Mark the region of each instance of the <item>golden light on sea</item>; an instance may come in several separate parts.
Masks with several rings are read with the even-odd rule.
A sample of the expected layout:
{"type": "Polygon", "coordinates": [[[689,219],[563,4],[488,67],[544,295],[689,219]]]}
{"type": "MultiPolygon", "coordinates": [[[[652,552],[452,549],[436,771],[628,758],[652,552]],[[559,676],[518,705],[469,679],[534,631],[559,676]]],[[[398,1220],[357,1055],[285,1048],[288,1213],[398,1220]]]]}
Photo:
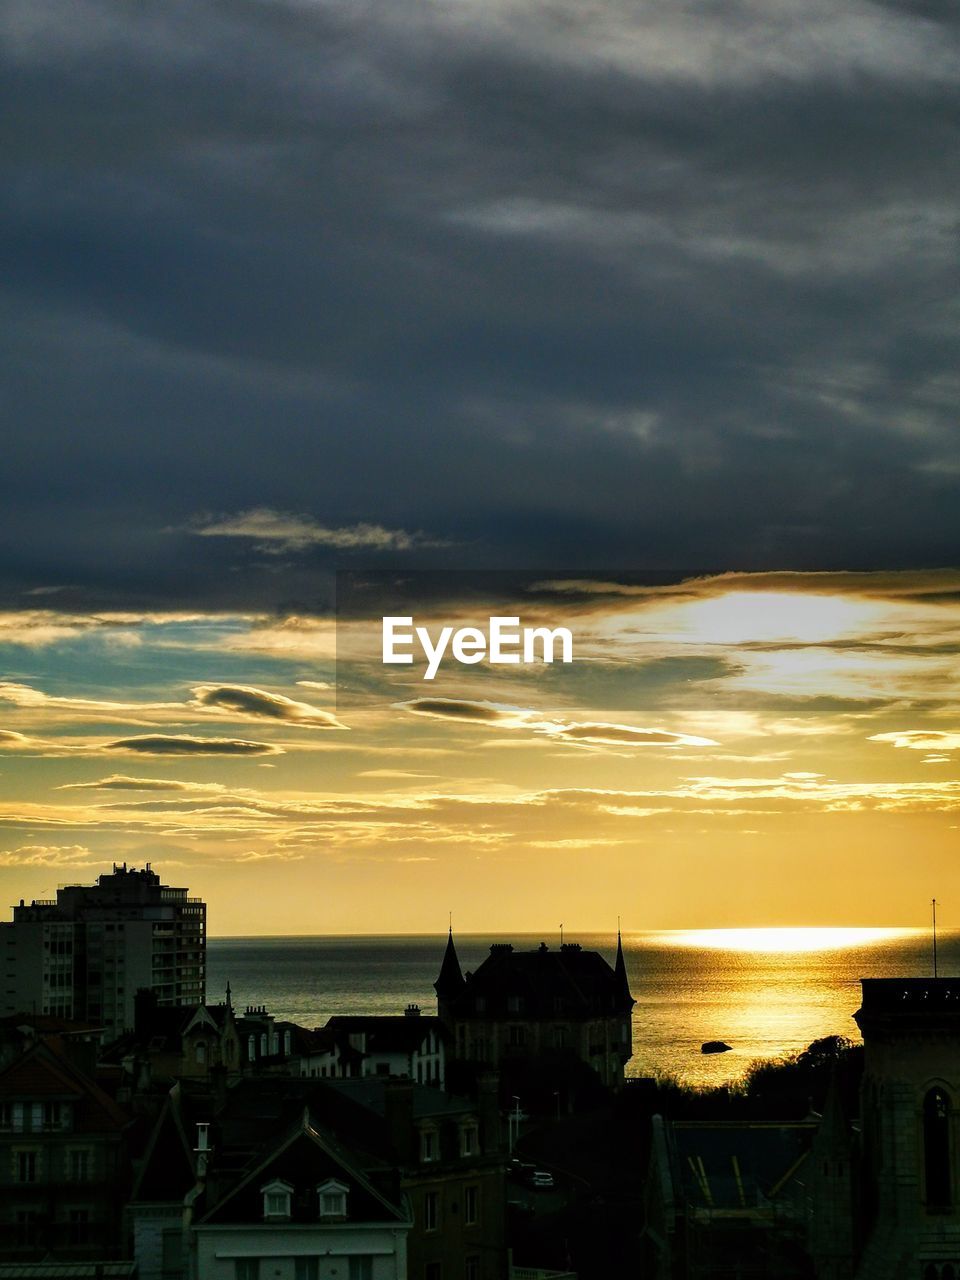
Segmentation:
{"type": "Polygon", "coordinates": [[[914,935],[918,930],[904,928],[830,927],[760,927],[669,931],[653,935],[653,939],[661,945],[730,951],[778,953],[800,953],[859,947],[914,935]]]}

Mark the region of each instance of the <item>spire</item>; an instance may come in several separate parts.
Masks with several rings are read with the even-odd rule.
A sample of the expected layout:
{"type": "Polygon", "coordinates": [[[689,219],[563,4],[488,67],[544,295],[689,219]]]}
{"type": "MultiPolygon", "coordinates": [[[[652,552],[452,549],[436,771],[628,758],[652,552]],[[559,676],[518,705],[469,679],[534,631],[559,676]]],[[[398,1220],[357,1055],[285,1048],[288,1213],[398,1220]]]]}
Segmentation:
{"type": "Polygon", "coordinates": [[[447,1000],[455,997],[465,985],[453,938],[451,925],[439,976],[433,985],[439,1000],[447,1000]]]}
{"type": "Polygon", "coordinates": [[[232,994],[230,981],[228,980],[226,984],[226,989],[225,994],[226,998],[225,1002],[227,1009],[232,1009],[232,994]]]}
{"type": "Polygon", "coordinates": [[[615,976],[617,996],[628,1008],[635,1004],[630,991],[622,945],[622,939],[618,920],[617,951],[614,972],[615,976]]]}

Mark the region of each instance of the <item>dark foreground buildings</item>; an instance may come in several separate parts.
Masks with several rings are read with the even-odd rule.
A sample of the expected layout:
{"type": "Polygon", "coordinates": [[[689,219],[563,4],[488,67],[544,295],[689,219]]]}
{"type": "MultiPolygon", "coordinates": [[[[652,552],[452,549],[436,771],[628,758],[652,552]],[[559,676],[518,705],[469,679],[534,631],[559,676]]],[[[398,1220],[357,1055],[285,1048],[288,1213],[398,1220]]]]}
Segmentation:
{"type": "Polygon", "coordinates": [[[745,1280],[749,1277],[814,1278],[821,1280],[958,1280],[960,1265],[960,979],[864,979],[861,1009],[854,1015],[863,1036],[865,1051],[858,1124],[842,1114],[836,1089],[831,1088],[823,1114],[798,1123],[699,1121],[673,1124],[655,1116],[643,1246],[643,1273],[659,1280],[745,1280]]]}

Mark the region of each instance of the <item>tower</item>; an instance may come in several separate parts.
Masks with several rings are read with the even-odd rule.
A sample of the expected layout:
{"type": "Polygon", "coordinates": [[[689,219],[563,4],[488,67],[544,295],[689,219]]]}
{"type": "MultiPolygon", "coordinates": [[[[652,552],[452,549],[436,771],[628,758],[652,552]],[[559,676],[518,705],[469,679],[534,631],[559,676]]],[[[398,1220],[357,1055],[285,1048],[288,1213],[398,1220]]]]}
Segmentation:
{"type": "Polygon", "coordinates": [[[960,1107],[960,979],[863,979],[861,1009],[854,1015],[865,1042],[865,1062],[861,1096],[862,1152],[866,1244],[857,1273],[858,1280],[882,1280],[903,1275],[922,1280],[946,1280],[960,1269],[960,1138],[958,1114],[960,1107]]]}

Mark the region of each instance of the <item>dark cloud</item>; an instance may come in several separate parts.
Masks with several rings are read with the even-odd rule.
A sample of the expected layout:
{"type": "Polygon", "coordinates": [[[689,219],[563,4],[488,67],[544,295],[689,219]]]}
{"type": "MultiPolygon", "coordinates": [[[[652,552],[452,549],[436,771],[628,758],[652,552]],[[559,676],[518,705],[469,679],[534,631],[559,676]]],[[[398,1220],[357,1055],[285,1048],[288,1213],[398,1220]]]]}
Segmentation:
{"type": "Polygon", "coordinates": [[[716,742],[711,739],[683,733],[602,722],[569,722],[543,715],[533,710],[462,699],[420,698],[395,705],[402,709],[417,714],[440,719],[483,724],[506,729],[523,729],[561,741],[589,745],[628,746],[716,746],[716,742]]]}
{"type": "Polygon", "coordinates": [[[634,746],[655,745],[678,746],[682,745],[715,746],[716,742],[710,739],[656,729],[633,728],[629,726],[603,723],[575,723],[564,726],[558,730],[556,736],[563,739],[609,745],[630,745],[634,746]]]}
{"type": "Polygon", "coordinates": [[[435,718],[494,725],[516,725],[535,715],[533,711],[523,709],[500,706],[490,703],[459,699],[435,698],[418,698],[397,705],[402,709],[412,713],[435,718]]]}
{"type": "Polygon", "coordinates": [[[145,2],[9,3],[0,69],[9,99],[0,217],[0,317],[8,330],[0,594],[64,585],[64,601],[233,604],[259,601],[306,611],[329,604],[318,568],[373,555],[457,565],[803,568],[951,563],[960,531],[956,329],[951,314],[957,195],[958,13],[945,3],[705,4],[644,9],[615,0],[585,10],[561,0],[504,9],[473,3],[387,5],[145,2]],[[194,535],[201,513],[300,512],[300,539],[194,535]],[[449,547],[413,547],[417,529],[449,547]]]}
{"type": "Polygon", "coordinates": [[[256,719],[277,720],[305,726],[333,729],[346,728],[334,715],[308,704],[252,687],[237,685],[204,685],[193,688],[194,699],[199,706],[215,709],[256,719]]]}
{"type": "Polygon", "coordinates": [[[203,755],[245,756],[279,754],[283,749],[275,745],[238,739],[216,738],[204,738],[187,735],[161,735],[157,734],[120,739],[102,745],[102,751],[159,756],[178,755],[182,756],[203,755]]]}

